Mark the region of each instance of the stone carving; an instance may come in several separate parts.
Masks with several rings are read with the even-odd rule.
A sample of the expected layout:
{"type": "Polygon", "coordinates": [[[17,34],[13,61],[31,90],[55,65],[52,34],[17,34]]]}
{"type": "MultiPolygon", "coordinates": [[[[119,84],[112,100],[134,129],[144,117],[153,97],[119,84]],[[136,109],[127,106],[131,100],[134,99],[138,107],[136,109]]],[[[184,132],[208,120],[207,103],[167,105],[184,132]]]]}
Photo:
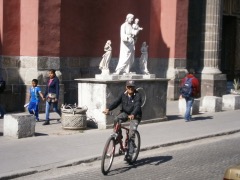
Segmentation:
{"type": "Polygon", "coordinates": [[[102,57],[102,59],[99,65],[99,69],[102,70],[102,74],[107,72],[109,75],[109,63],[111,59],[112,55],[112,51],[111,42],[112,41],[108,40],[105,45],[104,48],[105,53],[102,57]]]}
{"type": "Polygon", "coordinates": [[[61,119],[62,127],[65,129],[86,129],[87,125],[87,118],[86,111],[89,109],[85,106],[86,107],[78,107],[75,102],[75,104],[74,105],[70,104],[66,105],[62,105],[61,110],[62,114],[61,119]]]}
{"type": "Polygon", "coordinates": [[[142,52],[139,62],[140,70],[142,74],[147,74],[148,76],[149,72],[147,67],[148,55],[148,45],[145,43],[147,42],[143,42],[141,48],[141,54],[142,52]]]}
{"type": "Polygon", "coordinates": [[[115,70],[115,74],[125,73],[129,73],[131,67],[134,61],[135,49],[135,41],[134,37],[137,35],[140,30],[141,29],[135,30],[133,29],[132,24],[134,17],[134,15],[132,14],[127,14],[125,22],[121,25],[120,32],[120,52],[118,64],[115,70]]]}
{"type": "Polygon", "coordinates": [[[139,20],[140,19],[136,18],[133,25],[132,26],[133,30],[134,30],[136,35],[134,37],[135,43],[136,45],[137,37],[137,36],[140,30],[143,30],[143,28],[139,26],[138,22],[139,24],[139,20]]]}

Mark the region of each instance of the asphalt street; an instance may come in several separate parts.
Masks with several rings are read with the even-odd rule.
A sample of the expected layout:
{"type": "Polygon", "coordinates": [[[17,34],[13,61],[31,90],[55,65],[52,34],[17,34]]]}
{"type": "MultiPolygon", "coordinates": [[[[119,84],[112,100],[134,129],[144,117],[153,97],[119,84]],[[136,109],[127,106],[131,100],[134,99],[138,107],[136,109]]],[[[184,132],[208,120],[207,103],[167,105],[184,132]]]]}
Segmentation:
{"type": "Polygon", "coordinates": [[[180,179],[189,180],[218,180],[223,179],[224,173],[227,168],[234,165],[240,164],[240,155],[239,151],[240,137],[240,133],[235,133],[237,134],[209,138],[192,142],[165,147],[155,149],[141,152],[137,161],[134,165],[128,165],[123,160],[123,156],[117,157],[114,160],[113,165],[109,174],[105,176],[101,173],[100,167],[101,161],[96,161],[76,166],[54,169],[44,172],[28,176],[15,179],[17,180],[32,180],[36,179],[41,180],[47,179],[70,180],[98,180],[109,180],[113,179],[120,180],[130,179],[147,180],[176,180],[180,179]]]}
{"type": "MultiPolygon", "coordinates": [[[[47,126],[42,126],[42,122],[37,123],[36,128],[36,132],[37,136],[29,138],[15,139],[3,136],[0,136],[0,178],[11,178],[27,174],[31,174],[56,168],[75,165],[87,162],[91,162],[101,158],[102,151],[106,141],[112,131],[111,129],[104,130],[92,129],[81,131],[67,131],[62,129],[60,124],[55,120],[60,118],[53,114],[52,117],[51,125],[47,126]]],[[[143,124],[139,126],[139,131],[141,135],[141,151],[162,147],[174,145],[206,138],[235,133],[240,131],[240,122],[239,120],[240,110],[230,111],[224,111],[216,113],[205,113],[196,115],[194,121],[187,123],[178,114],[177,102],[168,102],[167,109],[167,116],[170,121],[148,124],[143,124]]],[[[2,120],[0,120],[0,134],[2,131],[2,120]]],[[[43,119],[45,115],[41,114],[41,119],[43,119]]]]}

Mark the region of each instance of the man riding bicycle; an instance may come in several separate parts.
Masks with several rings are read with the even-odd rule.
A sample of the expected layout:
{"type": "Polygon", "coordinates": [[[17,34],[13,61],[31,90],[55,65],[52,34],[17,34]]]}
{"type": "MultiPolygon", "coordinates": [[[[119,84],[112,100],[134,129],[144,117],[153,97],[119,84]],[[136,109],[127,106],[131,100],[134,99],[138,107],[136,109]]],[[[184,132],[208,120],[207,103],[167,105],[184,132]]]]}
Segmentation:
{"type": "Polygon", "coordinates": [[[128,146],[129,148],[124,160],[128,161],[132,159],[132,156],[134,152],[134,142],[135,132],[137,129],[138,125],[141,121],[142,113],[141,107],[142,101],[140,93],[136,90],[135,86],[135,82],[131,80],[130,80],[126,82],[126,90],[125,92],[120,94],[118,98],[103,111],[103,113],[107,115],[111,111],[118,107],[121,103],[121,110],[120,112],[114,120],[114,124],[120,120],[125,123],[128,120],[130,120],[130,128],[128,146]]]}

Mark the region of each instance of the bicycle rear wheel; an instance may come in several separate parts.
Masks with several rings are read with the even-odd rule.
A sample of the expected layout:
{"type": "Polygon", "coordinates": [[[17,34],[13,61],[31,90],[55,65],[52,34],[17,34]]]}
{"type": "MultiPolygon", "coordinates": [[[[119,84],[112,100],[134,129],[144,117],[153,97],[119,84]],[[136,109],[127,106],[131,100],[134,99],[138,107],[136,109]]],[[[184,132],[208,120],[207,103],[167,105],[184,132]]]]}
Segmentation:
{"type": "Polygon", "coordinates": [[[115,138],[111,136],[107,141],[104,148],[102,156],[101,165],[101,170],[104,175],[107,175],[110,170],[110,169],[112,165],[115,153],[115,138]]]}
{"type": "Polygon", "coordinates": [[[138,131],[135,131],[135,138],[133,146],[134,146],[134,152],[132,156],[132,159],[130,163],[134,163],[137,159],[139,154],[141,143],[140,135],[138,131]]]}

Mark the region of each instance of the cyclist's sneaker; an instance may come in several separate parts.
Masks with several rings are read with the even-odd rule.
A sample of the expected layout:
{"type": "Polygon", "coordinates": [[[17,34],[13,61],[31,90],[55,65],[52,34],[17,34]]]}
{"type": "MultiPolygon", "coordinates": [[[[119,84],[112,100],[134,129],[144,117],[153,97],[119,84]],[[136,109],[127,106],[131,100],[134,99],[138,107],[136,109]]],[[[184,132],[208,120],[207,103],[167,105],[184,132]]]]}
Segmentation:
{"type": "Polygon", "coordinates": [[[127,161],[128,162],[132,160],[132,156],[130,155],[126,155],[124,159],[124,161],[127,161]]]}
{"type": "Polygon", "coordinates": [[[134,141],[132,144],[135,150],[135,148],[137,148],[136,144],[135,143],[134,141]]]}

